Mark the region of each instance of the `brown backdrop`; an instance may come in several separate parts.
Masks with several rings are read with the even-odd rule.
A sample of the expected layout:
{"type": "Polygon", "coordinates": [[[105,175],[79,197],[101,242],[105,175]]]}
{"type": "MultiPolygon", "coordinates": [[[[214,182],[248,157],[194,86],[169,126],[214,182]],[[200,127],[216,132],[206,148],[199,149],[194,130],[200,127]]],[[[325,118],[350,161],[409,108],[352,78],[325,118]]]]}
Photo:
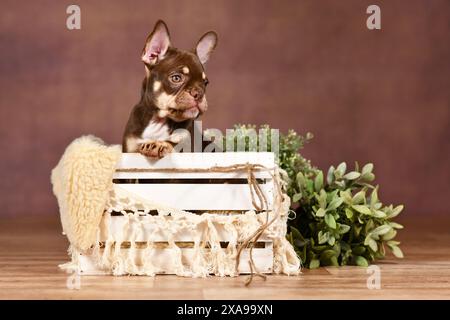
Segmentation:
{"type": "Polygon", "coordinates": [[[220,34],[219,46],[206,69],[211,82],[208,93],[210,109],[203,119],[206,127],[225,129],[236,123],[268,123],[283,130],[293,128],[302,133],[312,131],[316,137],[302,152],[318,166],[324,168],[342,161],[374,162],[383,201],[407,204],[407,214],[438,214],[446,211],[449,192],[450,116],[449,111],[450,41],[450,1],[229,1],[74,1],[81,7],[82,30],[66,30],[66,7],[73,1],[1,1],[0,16],[0,130],[1,156],[0,215],[56,214],[57,209],[49,181],[50,170],[55,166],[66,145],[75,138],[88,133],[98,135],[110,143],[119,143],[124,125],[132,106],[137,100],[144,71],[139,59],[144,40],[158,18],[163,18],[169,24],[174,45],[191,48],[202,33],[213,28],[220,34]],[[367,5],[377,3],[382,9],[382,31],[370,31],[365,27],[367,5]]]}

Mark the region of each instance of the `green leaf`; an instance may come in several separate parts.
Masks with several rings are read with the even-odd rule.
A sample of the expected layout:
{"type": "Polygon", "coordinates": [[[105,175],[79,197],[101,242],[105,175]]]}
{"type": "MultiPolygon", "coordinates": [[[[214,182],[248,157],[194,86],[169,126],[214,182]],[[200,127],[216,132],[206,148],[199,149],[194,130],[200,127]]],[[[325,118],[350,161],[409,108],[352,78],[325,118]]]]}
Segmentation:
{"type": "Polygon", "coordinates": [[[392,212],[387,215],[387,218],[390,219],[391,219],[399,215],[400,213],[404,208],[404,206],[402,205],[398,205],[400,206],[395,207],[392,212]]]}
{"type": "Polygon", "coordinates": [[[334,256],[330,258],[330,265],[338,267],[339,265],[338,261],[336,256],[334,256]]]}
{"type": "Polygon", "coordinates": [[[359,204],[364,203],[365,197],[365,192],[366,191],[362,190],[358,192],[352,197],[351,203],[356,205],[359,204]]]}
{"type": "Polygon", "coordinates": [[[364,165],[361,172],[363,175],[368,173],[372,173],[374,166],[372,163],[366,163],[368,164],[364,165]]]}
{"type": "Polygon", "coordinates": [[[323,183],[323,172],[321,171],[319,171],[315,178],[314,183],[314,188],[316,192],[318,192],[322,189],[323,183]]]}
{"type": "Polygon", "coordinates": [[[403,229],[404,227],[404,226],[398,223],[394,222],[390,222],[388,223],[392,228],[397,229],[403,229]]]}
{"type": "Polygon", "coordinates": [[[320,260],[322,261],[326,261],[328,260],[332,257],[336,256],[336,252],[333,250],[329,249],[324,251],[323,251],[320,256],[320,260]]]}
{"type": "Polygon", "coordinates": [[[371,209],[364,205],[352,205],[352,208],[359,212],[360,213],[371,216],[372,214],[371,209]]]}
{"type": "Polygon", "coordinates": [[[360,177],[362,175],[359,172],[353,171],[351,172],[350,172],[344,175],[343,178],[349,180],[354,180],[360,177]]]}
{"type": "Polygon", "coordinates": [[[320,190],[320,193],[318,197],[315,197],[318,199],[319,205],[321,208],[326,209],[327,203],[327,194],[324,189],[320,190]]]}
{"type": "MultiPolygon", "coordinates": [[[[335,256],[338,257],[339,257],[339,256],[341,253],[341,243],[336,243],[332,248],[332,249],[335,253],[335,256]]],[[[345,248],[345,245],[344,246],[345,248]]]]}
{"type": "Polygon", "coordinates": [[[319,267],[320,265],[320,261],[317,259],[312,259],[310,262],[309,267],[310,269],[314,269],[319,267]]]}
{"type": "Polygon", "coordinates": [[[362,226],[354,225],[353,229],[355,237],[359,237],[360,234],[362,229],[362,226]]]}
{"type": "Polygon", "coordinates": [[[385,255],[385,247],[383,243],[381,243],[380,248],[381,249],[377,252],[379,253],[379,257],[380,259],[384,257],[385,255]]]}
{"type": "Polygon", "coordinates": [[[392,239],[396,237],[397,231],[393,229],[390,230],[390,231],[382,236],[381,237],[382,240],[387,241],[392,239]]]}
{"type": "Polygon", "coordinates": [[[328,240],[328,244],[332,246],[335,244],[335,237],[331,235],[328,240]]]}
{"type": "Polygon", "coordinates": [[[374,209],[378,210],[382,208],[382,203],[380,202],[378,202],[372,205],[371,203],[371,207],[374,209]]]}
{"type": "Polygon", "coordinates": [[[323,244],[327,242],[328,242],[329,237],[329,233],[328,232],[324,232],[320,231],[319,230],[318,237],[319,244],[323,244]]]}
{"type": "Polygon", "coordinates": [[[310,194],[313,193],[314,189],[314,182],[311,180],[306,180],[306,188],[309,194],[310,192],[310,194]]]}
{"type": "Polygon", "coordinates": [[[349,202],[349,199],[351,202],[352,198],[352,195],[350,190],[348,189],[346,190],[339,191],[339,196],[344,199],[345,202],[349,202]]]}
{"type": "Polygon", "coordinates": [[[374,240],[372,239],[370,234],[367,234],[364,241],[364,245],[367,246],[368,246],[370,240],[374,240]]]}
{"type": "Polygon", "coordinates": [[[394,245],[391,245],[389,246],[391,250],[395,257],[399,258],[403,258],[404,257],[403,253],[399,247],[394,245]]]}
{"type": "Polygon", "coordinates": [[[290,229],[294,238],[295,239],[299,239],[304,240],[304,239],[299,230],[296,228],[292,226],[290,226],[290,229]]]}
{"type": "Polygon", "coordinates": [[[302,172],[298,172],[296,176],[296,179],[298,186],[300,189],[301,190],[306,187],[306,181],[304,176],[302,172]]]}
{"type": "MultiPolygon", "coordinates": [[[[372,234],[369,233],[366,237],[364,241],[364,245],[369,246],[374,252],[378,251],[378,247],[377,243],[373,238],[372,234]]],[[[378,237],[377,235],[376,237],[378,237]]]]}
{"type": "Polygon", "coordinates": [[[302,194],[300,193],[296,193],[292,198],[292,202],[297,202],[302,198],[302,194]]]}
{"type": "Polygon", "coordinates": [[[330,186],[334,180],[334,170],[335,170],[334,166],[330,166],[330,167],[327,174],[327,182],[330,186]]]}
{"type": "Polygon", "coordinates": [[[288,234],[286,235],[288,236],[286,236],[289,242],[293,245],[294,245],[293,237],[292,232],[288,234]]]}
{"type": "Polygon", "coordinates": [[[324,217],[326,212],[323,208],[319,208],[316,213],[316,217],[324,217]]]}
{"type": "Polygon", "coordinates": [[[383,235],[387,233],[391,230],[392,230],[392,227],[388,225],[382,225],[378,227],[371,231],[371,235],[374,236],[379,236],[383,235]]]}
{"type": "Polygon", "coordinates": [[[328,247],[325,243],[324,245],[320,245],[312,246],[312,247],[314,251],[315,252],[319,253],[328,248],[328,247]]]}
{"type": "Polygon", "coordinates": [[[372,212],[374,217],[379,218],[386,218],[386,213],[380,210],[373,210],[372,212]]]}
{"type": "Polygon", "coordinates": [[[356,256],[355,259],[356,266],[357,265],[363,267],[368,267],[368,262],[364,257],[360,256],[356,256]]]}
{"type": "Polygon", "coordinates": [[[346,242],[342,241],[340,242],[341,250],[343,251],[351,253],[351,248],[349,244],[346,242]]]}
{"type": "MultiPolygon", "coordinates": [[[[369,238],[368,242],[367,240],[367,245],[375,252],[378,251],[378,246],[376,241],[370,237],[369,238]]],[[[365,243],[366,245],[366,240],[365,243]]],[[[367,239],[367,237],[365,238],[367,239]]]]}
{"type": "Polygon", "coordinates": [[[341,178],[345,173],[347,168],[347,166],[345,162],[341,162],[343,163],[340,163],[337,167],[335,171],[339,172],[341,178]]]}
{"type": "Polygon", "coordinates": [[[333,215],[327,213],[325,216],[325,221],[328,226],[333,229],[336,229],[336,222],[333,216],[333,215]]]}
{"type": "Polygon", "coordinates": [[[329,203],[333,200],[333,199],[338,197],[338,195],[337,195],[339,191],[339,190],[335,189],[337,190],[335,190],[331,192],[326,192],[327,196],[326,199],[328,204],[329,203]]]}
{"type": "Polygon", "coordinates": [[[305,246],[307,245],[303,246],[303,248],[302,252],[301,257],[300,256],[302,262],[305,261],[306,261],[307,253],[307,246],[305,246]]]}
{"type": "Polygon", "coordinates": [[[353,211],[351,209],[347,208],[345,210],[346,217],[349,219],[351,219],[353,216],[353,211]]]}
{"type": "Polygon", "coordinates": [[[359,172],[360,170],[359,169],[359,165],[358,161],[355,161],[355,167],[354,171],[355,171],[359,172]]]}
{"type": "Polygon", "coordinates": [[[345,181],[335,181],[335,183],[338,187],[343,188],[347,185],[346,184],[345,181]]]}
{"type": "Polygon", "coordinates": [[[343,202],[344,200],[342,198],[338,197],[336,198],[334,198],[328,205],[327,210],[334,210],[338,208],[343,202]]]}
{"type": "Polygon", "coordinates": [[[373,230],[375,227],[374,221],[371,219],[369,220],[367,220],[364,227],[364,230],[366,234],[369,234],[371,230],[373,230]]]}
{"type": "Polygon", "coordinates": [[[367,249],[363,246],[358,246],[354,248],[353,247],[352,252],[357,255],[362,255],[366,250],[367,249]]]}
{"type": "Polygon", "coordinates": [[[305,241],[299,239],[295,239],[293,243],[293,245],[300,248],[300,247],[304,247],[306,243],[305,241]]]}
{"type": "Polygon", "coordinates": [[[378,186],[374,189],[373,190],[371,194],[370,201],[370,203],[371,207],[375,207],[375,206],[378,202],[378,186]]]}
{"type": "Polygon", "coordinates": [[[364,181],[370,182],[374,180],[375,179],[375,175],[372,173],[364,173],[366,174],[362,174],[361,177],[364,181]]]}
{"type": "Polygon", "coordinates": [[[343,234],[347,233],[350,229],[351,227],[348,225],[343,224],[339,224],[339,234],[343,234]]]}

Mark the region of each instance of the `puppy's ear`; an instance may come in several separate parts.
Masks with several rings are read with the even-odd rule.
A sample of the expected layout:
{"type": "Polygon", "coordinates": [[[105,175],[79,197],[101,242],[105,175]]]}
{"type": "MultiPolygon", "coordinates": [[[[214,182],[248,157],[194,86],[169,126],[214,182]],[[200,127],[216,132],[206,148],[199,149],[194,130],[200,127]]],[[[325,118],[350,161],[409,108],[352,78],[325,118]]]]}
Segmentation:
{"type": "Polygon", "coordinates": [[[141,59],[145,64],[152,65],[163,59],[170,45],[170,37],[168,29],[166,24],[162,20],[158,20],[151,34],[147,38],[145,46],[143,50],[141,59]]]}
{"type": "Polygon", "coordinates": [[[218,38],[217,34],[213,31],[209,31],[202,36],[198,42],[195,51],[201,63],[204,64],[209,60],[210,55],[217,45],[218,39],[218,38]]]}

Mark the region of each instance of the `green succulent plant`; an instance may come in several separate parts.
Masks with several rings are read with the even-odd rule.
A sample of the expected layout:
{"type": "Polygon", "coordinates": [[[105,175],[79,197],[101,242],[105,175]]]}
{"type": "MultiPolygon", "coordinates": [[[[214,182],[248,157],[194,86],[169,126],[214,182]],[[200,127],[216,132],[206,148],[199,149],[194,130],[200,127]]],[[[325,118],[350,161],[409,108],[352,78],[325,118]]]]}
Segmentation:
{"type": "Polygon", "coordinates": [[[371,184],[375,177],[373,173],[373,163],[366,164],[360,171],[357,163],[353,171],[346,172],[347,167],[344,162],[336,167],[331,166],[325,179],[322,171],[317,170],[312,174],[297,173],[296,180],[296,192],[292,197],[293,204],[297,205],[296,212],[296,218],[290,222],[290,232],[287,237],[294,247],[304,265],[313,268],[323,265],[330,265],[334,266],[352,264],[362,266],[368,266],[369,262],[383,258],[385,254],[385,244],[398,259],[404,256],[398,246],[399,242],[393,240],[398,232],[403,226],[391,220],[403,210],[403,206],[383,206],[378,197],[378,187],[371,184]]]}
{"type": "MultiPolygon", "coordinates": [[[[387,246],[397,258],[402,258],[403,254],[399,247],[399,242],[394,240],[398,230],[404,227],[392,220],[403,210],[403,206],[384,206],[378,198],[378,186],[372,185],[375,178],[373,171],[374,167],[370,162],[360,169],[357,162],[353,171],[347,171],[347,165],[343,162],[336,167],[331,166],[325,175],[300,154],[300,150],[314,137],[309,133],[304,137],[289,129],[287,134],[280,134],[279,141],[279,148],[277,154],[277,161],[280,167],[287,172],[287,193],[291,199],[291,209],[296,213],[295,218],[288,221],[289,231],[287,238],[294,247],[304,266],[311,268],[330,265],[336,266],[349,264],[363,266],[368,266],[370,262],[384,257],[387,246]]],[[[230,139],[237,141],[238,137],[243,137],[245,141],[245,150],[251,149],[252,144],[258,143],[247,137],[249,129],[257,130],[255,125],[236,125],[235,130],[236,135],[230,139]]],[[[268,151],[272,151],[270,136],[271,132],[269,125],[263,125],[258,129],[268,135],[265,140],[269,142],[268,151]]]]}

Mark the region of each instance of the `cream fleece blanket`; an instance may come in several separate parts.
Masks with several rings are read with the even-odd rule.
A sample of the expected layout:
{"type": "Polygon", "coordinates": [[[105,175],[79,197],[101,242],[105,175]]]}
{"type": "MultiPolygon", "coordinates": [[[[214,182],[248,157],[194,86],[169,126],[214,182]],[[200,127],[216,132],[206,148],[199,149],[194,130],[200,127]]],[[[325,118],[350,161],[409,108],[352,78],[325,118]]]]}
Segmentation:
{"type": "Polygon", "coordinates": [[[81,252],[87,250],[95,243],[97,231],[108,197],[108,193],[112,187],[112,178],[116,164],[121,155],[121,146],[106,146],[101,139],[89,135],[81,137],[73,141],[66,149],[57,166],[52,170],[51,179],[53,186],[53,191],[58,201],[63,231],[74,248],[81,252]]]}

